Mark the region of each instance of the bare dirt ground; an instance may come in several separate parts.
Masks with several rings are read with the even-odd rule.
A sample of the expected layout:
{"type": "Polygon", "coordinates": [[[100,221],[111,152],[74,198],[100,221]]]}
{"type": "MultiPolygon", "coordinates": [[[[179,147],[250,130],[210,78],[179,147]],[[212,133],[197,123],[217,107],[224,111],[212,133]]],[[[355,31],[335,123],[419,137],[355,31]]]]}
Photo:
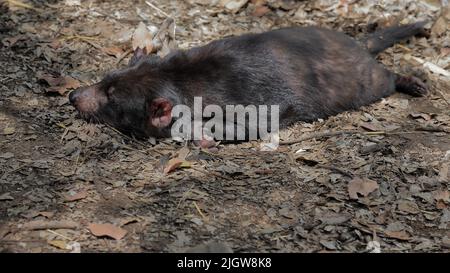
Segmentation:
{"type": "Polygon", "coordinates": [[[370,252],[379,244],[382,252],[450,252],[449,168],[450,156],[450,97],[449,78],[439,74],[439,68],[450,71],[449,15],[439,17],[441,10],[438,1],[272,1],[228,1],[230,10],[213,1],[192,0],[188,1],[132,1],[68,1],[2,1],[0,5],[0,250],[6,252],[166,252],[215,250],[241,252],[370,252]],[[310,134],[331,131],[355,131],[347,134],[310,138],[295,144],[281,146],[276,152],[261,152],[259,142],[219,145],[215,154],[168,140],[161,142],[132,140],[105,126],[88,124],[80,120],[66,98],[70,89],[97,81],[107,71],[124,66],[128,60],[131,34],[141,21],[156,30],[168,16],[173,17],[177,26],[176,39],[179,47],[184,49],[226,36],[296,25],[319,25],[343,31],[353,36],[361,36],[379,26],[417,21],[421,19],[440,20],[433,28],[429,38],[413,38],[386,51],[378,59],[396,72],[409,68],[420,71],[430,87],[430,95],[421,99],[398,94],[354,112],[347,112],[312,124],[300,123],[282,132],[282,140],[298,140],[310,134]],[[186,157],[188,164],[167,174],[162,171],[169,160],[181,154],[186,157]],[[420,60],[432,63],[438,67],[421,65],[420,60]]]}

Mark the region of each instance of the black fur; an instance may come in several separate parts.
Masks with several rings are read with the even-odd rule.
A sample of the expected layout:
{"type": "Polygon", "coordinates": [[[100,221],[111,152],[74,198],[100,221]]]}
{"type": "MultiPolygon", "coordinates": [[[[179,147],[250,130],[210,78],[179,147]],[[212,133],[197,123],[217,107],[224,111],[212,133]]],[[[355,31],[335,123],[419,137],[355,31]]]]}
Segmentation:
{"type": "MultiPolygon", "coordinates": [[[[312,121],[372,103],[393,93],[397,83],[401,83],[401,91],[417,95],[417,82],[404,80],[375,61],[371,54],[378,52],[400,40],[415,34],[423,27],[422,23],[412,25],[389,29],[372,35],[366,39],[366,48],[360,46],[356,41],[342,33],[317,27],[286,28],[259,34],[250,34],[218,40],[204,46],[185,51],[175,51],[162,59],[144,55],[139,52],[138,57],[133,57],[129,67],[112,73],[98,84],[87,88],[95,88],[95,95],[102,101],[96,111],[81,111],[85,117],[108,123],[126,133],[138,136],[170,137],[170,127],[158,128],[149,123],[151,116],[150,106],[155,99],[164,98],[170,101],[172,105],[183,104],[192,106],[194,96],[203,96],[203,104],[230,105],[280,105],[280,128],[285,127],[297,121],[312,121]]],[[[87,90],[82,88],[71,94],[71,101],[76,106],[80,101],[80,95],[87,90]]]]}

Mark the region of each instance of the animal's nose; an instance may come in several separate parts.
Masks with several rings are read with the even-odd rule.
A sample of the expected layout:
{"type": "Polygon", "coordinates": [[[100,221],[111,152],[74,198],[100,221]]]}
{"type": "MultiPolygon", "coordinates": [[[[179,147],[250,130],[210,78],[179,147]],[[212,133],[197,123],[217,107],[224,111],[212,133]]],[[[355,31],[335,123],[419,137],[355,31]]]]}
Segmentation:
{"type": "Polygon", "coordinates": [[[72,91],[69,95],[69,102],[73,105],[75,104],[78,97],[80,93],[78,90],[76,90],[72,91]]]}

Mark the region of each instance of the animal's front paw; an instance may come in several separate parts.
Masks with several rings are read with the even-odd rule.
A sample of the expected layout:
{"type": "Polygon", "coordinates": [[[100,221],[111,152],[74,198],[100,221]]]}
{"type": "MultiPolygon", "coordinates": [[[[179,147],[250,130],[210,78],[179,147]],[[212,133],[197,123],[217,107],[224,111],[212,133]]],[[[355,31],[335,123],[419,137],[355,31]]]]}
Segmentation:
{"type": "Polygon", "coordinates": [[[401,92],[414,96],[418,97],[425,96],[428,94],[428,90],[427,86],[423,81],[418,78],[414,76],[400,76],[397,78],[396,85],[396,89],[400,92],[401,92]]]}

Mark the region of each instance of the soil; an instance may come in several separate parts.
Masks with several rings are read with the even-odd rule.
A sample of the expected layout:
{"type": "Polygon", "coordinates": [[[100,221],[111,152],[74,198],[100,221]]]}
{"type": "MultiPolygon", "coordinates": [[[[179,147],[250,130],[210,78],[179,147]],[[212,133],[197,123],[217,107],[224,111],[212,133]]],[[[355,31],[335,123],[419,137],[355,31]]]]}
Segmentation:
{"type": "Polygon", "coordinates": [[[195,251],[271,252],[448,252],[450,248],[450,163],[450,79],[434,69],[416,62],[417,58],[434,64],[448,73],[450,66],[450,34],[432,22],[449,20],[437,1],[386,1],[376,6],[370,1],[227,1],[245,3],[231,11],[216,1],[191,0],[187,1],[135,1],[68,0],[64,1],[0,1],[0,250],[4,252],[172,252],[195,251]],[[108,71],[125,66],[130,56],[131,35],[140,22],[157,29],[169,15],[175,19],[177,44],[182,50],[226,36],[296,25],[318,25],[335,29],[359,37],[377,27],[428,19],[430,37],[413,38],[389,49],[378,57],[388,68],[398,72],[419,74],[429,85],[430,95],[418,99],[399,93],[366,107],[312,123],[299,123],[281,133],[282,140],[299,140],[311,134],[316,135],[294,144],[280,146],[276,151],[261,151],[259,141],[236,144],[220,144],[214,152],[202,150],[190,144],[172,141],[138,140],[127,137],[108,127],[83,122],[68,102],[67,95],[72,88],[96,82],[108,71]],[[185,164],[168,173],[164,172],[170,159],[182,156],[185,164]],[[334,135],[321,134],[330,131],[348,132],[334,135]],[[375,242],[379,249],[370,248],[375,242]]]}

